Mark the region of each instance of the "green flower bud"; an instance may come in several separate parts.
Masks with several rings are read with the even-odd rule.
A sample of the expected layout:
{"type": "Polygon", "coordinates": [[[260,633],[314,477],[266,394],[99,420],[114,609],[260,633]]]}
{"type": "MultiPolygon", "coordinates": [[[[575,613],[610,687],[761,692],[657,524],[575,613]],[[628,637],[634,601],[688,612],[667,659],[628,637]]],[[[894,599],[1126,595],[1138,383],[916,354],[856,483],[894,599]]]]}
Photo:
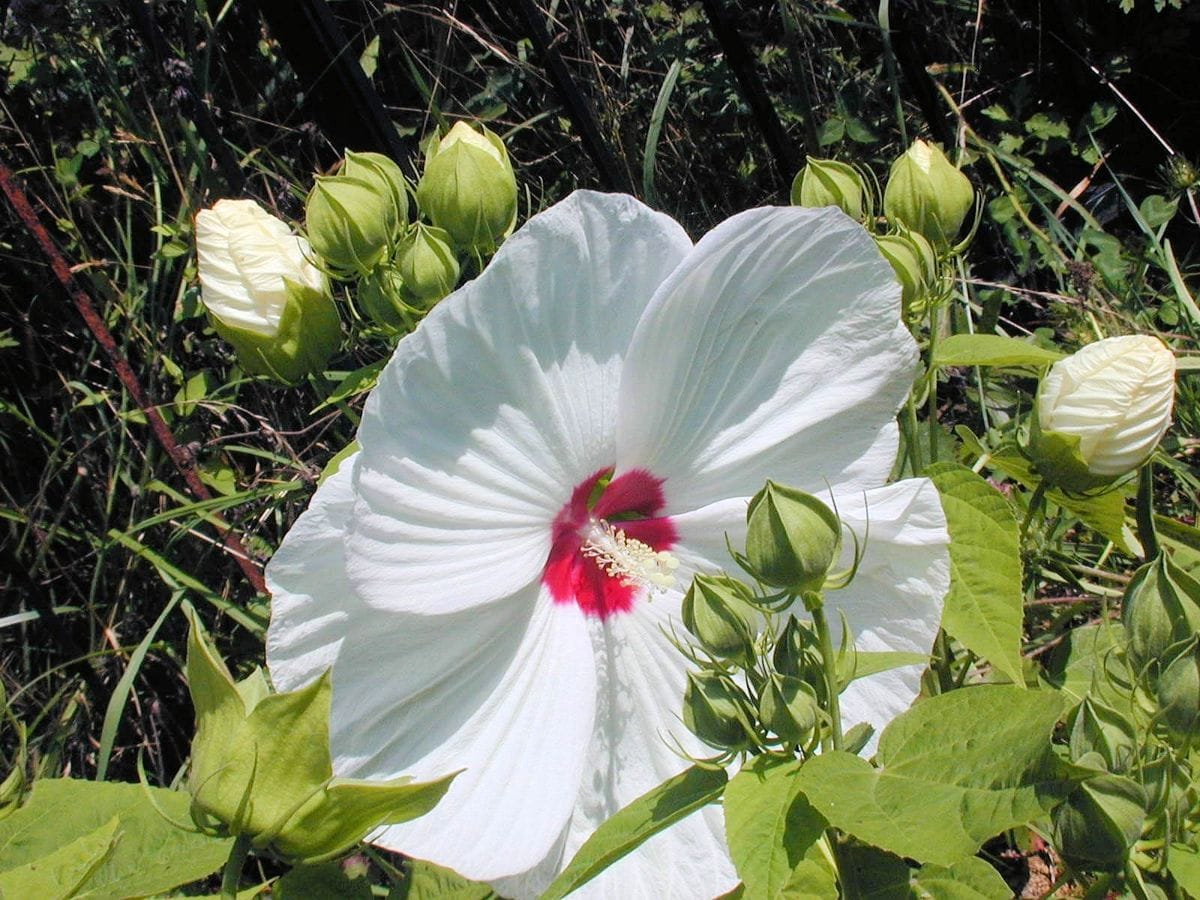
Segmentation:
{"type": "Polygon", "coordinates": [[[1061,856],[1072,865],[1082,868],[1114,868],[1122,866],[1129,851],[1140,836],[1145,822],[1146,794],[1138,783],[1125,776],[1105,774],[1090,778],[1078,786],[1052,813],[1053,832],[1056,846],[1061,856]]]}
{"type": "Polygon", "coordinates": [[[429,811],[443,795],[454,775],[430,783],[413,783],[405,777],[379,782],[334,778],[329,749],[330,678],[327,673],[303,689],[272,694],[261,669],[241,682],[234,682],[223,661],[212,650],[192,609],[184,608],[191,623],[186,670],[197,719],[188,785],[192,798],[192,815],[197,825],[227,834],[251,836],[254,846],[270,846],[294,862],[313,863],[339,855],[380,825],[406,821],[429,811]]]}
{"type": "Polygon", "coordinates": [[[814,690],[808,683],[796,677],[772,673],[764,687],[759,702],[759,719],[764,726],[788,744],[802,744],[810,739],[816,726],[818,714],[818,699],[814,690]]]}
{"type": "Polygon", "coordinates": [[[311,262],[312,251],[307,241],[292,234],[288,226],[250,200],[222,200],[196,216],[197,258],[203,301],[216,333],[233,345],[242,366],[248,373],[267,375],[289,384],[298,381],[308,374],[321,371],[342,342],[340,320],[324,274],[311,262]]]}
{"type": "Polygon", "coordinates": [[[404,283],[406,292],[422,304],[428,306],[448,295],[457,284],[460,273],[459,263],[451,246],[449,234],[441,228],[431,227],[418,223],[402,239],[397,251],[395,263],[404,283]]]}
{"type": "Polygon", "coordinates": [[[799,490],[768,481],[766,487],[751,499],[747,514],[748,530],[746,542],[746,554],[754,574],[764,583],[797,594],[821,589],[831,568],[837,561],[841,547],[841,527],[836,515],[816,497],[799,490]]]}
{"type": "Polygon", "coordinates": [[[705,743],[722,750],[737,750],[751,746],[757,739],[752,722],[753,716],[749,701],[730,678],[713,672],[689,673],[684,698],[683,717],[684,725],[705,743]]]}
{"type": "Polygon", "coordinates": [[[398,231],[404,228],[408,222],[409,199],[405,178],[399,166],[388,156],[373,152],[355,152],[347,151],[344,164],[337,177],[348,177],[368,182],[377,193],[390,195],[395,211],[396,227],[398,231]]]}
{"type": "Polygon", "coordinates": [[[376,323],[387,328],[400,329],[409,324],[404,314],[407,306],[404,280],[394,268],[381,266],[359,281],[356,297],[359,307],[363,313],[376,323]]]}
{"type": "Polygon", "coordinates": [[[833,160],[817,159],[810,157],[805,166],[796,176],[791,187],[791,205],[811,208],[833,206],[840,208],[850,216],[861,222],[864,218],[864,200],[869,211],[869,194],[861,176],[852,166],[833,160]]]}
{"type": "Polygon", "coordinates": [[[457,247],[490,253],[515,224],[517,205],[516,181],[506,148],[500,138],[485,128],[478,132],[461,120],[441,139],[431,143],[417,193],[419,207],[435,225],[447,231],[457,247]]]}
{"type": "Polygon", "coordinates": [[[920,233],[936,246],[946,246],[954,240],[974,202],[974,190],[968,178],[953,166],[939,148],[917,139],[905,154],[893,163],[884,193],[884,211],[889,221],[920,233]]]}
{"type": "Polygon", "coordinates": [[[1164,552],[1136,571],[1124,594],[1122,616],[1128,641],[1127,654],[1130,662],[1139,673],[1145,671],[1153,684],[1160,663],[1170,655],[1169,650],[1200,631],[1200,583],[1177,567],[1164,552]]]}
{"type": "Polygon", "coordinates": [[[927,240],[918,232],[903,232],[875,237],[876,243],[881,253],[891,265],[902,287],[902,308],[904,318],[909,321],[922,317],[927,307],[929,291],[935,280],[937,268],[936,254],[927,240]]]}
{"type": "Polygon", "coordinates": [[[794,677],[811,684],[822,684],[824,680],[824,673],[819,654],[819,640],[811,627],[797,619],[794,615],[790,615],[778,638],[773,652],[772,665],[775,671],[783,675],[794,677]]]}
{"type": "Polygon", "coordinates": [[[1179,654],[1166,666],[1158,681],[1157,696],[1161,718],[1173,736],[1194,740],[1200,735],[1200,644],[1194,636],[1190,648],[1179,654]]]}
{"type": "Polygon", "coordinates": [[[1105,771],[1116,774],[1126,772],[1133,761],[1137,750],[1137,739],[1135,727],[1117,711],[1090,697],[1086,697],[1074,710],[1068,720],[1070,758],[1077,763],[1086,753],[1097,753],[1102,761],[1105,771]]]}
{"type": "Polygon", "coordinates": [[[759,615],[751,603],[752,593],[746,585],[728,576],[699,574],[695,576],[683,602],[681,613],[684,626],[695,636],[702,647],[716,658],[748,660],[753,649],[759,615]]]}
{"type": "Polygon", "coordinates": [[[309,239],[318,255],[336,269],[366,275],[387,255],[397,229],[397,208],[392,193],[376,180],[371,181],[343,175],[331,176],[318,176],[306,204],[306,225],[309,239]]]}

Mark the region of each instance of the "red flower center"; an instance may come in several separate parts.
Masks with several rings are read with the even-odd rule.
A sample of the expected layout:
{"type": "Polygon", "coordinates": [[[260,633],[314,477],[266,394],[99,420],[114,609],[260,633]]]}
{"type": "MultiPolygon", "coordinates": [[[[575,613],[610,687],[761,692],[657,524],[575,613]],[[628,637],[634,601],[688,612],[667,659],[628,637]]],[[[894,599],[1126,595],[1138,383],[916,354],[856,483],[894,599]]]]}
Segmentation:
{"type": "Polygon", "coordinates": [[[670,551],[677,539],[677,532],[670,518],[656,516],[665,506],[661,480],[644,470],[635,469],[613,478],[610,468],[598,471],[575,487],[569,500],[555,517],[552,527],[552,545],[542,579],[556,604],[576,603],[587,614],[603,619],[615,613],[628,611],[645,587],[621,572],[596,550],[592,536],[598,533],[614,535],[617,542],[654,551],[670,551]]]}

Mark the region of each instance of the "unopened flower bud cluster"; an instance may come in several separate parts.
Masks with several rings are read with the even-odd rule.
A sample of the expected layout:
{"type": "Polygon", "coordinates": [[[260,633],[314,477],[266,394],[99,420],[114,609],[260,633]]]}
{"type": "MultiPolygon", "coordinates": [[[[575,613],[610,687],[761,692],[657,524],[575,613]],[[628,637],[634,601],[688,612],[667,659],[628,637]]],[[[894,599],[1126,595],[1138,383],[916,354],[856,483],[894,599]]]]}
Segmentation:
{"type": "Polygon", "coordinates": [[[330,279],[352,283],[359,315],[388,333],[411,329],[422,314],[457,286],[465,260],[481,265],[511,231],[516,222],[517,190],[513,169],[503,142],[491,131],[461,122],[428,142],[423,174],[413,188],[395,161],[379,153],[349,152],[336,174],[317,176],[305,204],[305,237],[295,235],[287,225],[250,200],[222,200],[197,215],[198,264],[204,302],[216,331],[232,344],[245,371],[292,383],[323,370],[342,343],[342,323],[330,287],[330,279]],[[416,198],[419,210],[411,210],[410,196],[416,198]]]}
{"type": "MultiPolygon", "coordinates": [[[[823,592],[847,584],[847,573],[833,573],[841,554],[842,526],[835,513],[817,498],[802,491],[770,482],[748,504],[746,550],[734,556],[759,590],[727,574],[697,574],[683,601],[682,620],[693,641],[684,651],[699,667],[688,675],[682,718],[688,728],[726,760],[745,752],[813,753],[828,732],[830,701],[825,663],[813,625],[790,614],[784,622],[777,613],[799,596],[809,610],[823,602],[823,592]]],[[[839,692],[853,679],[852,651],[847,651],[848,634],[843,634],[842,648],[831,665],[849,675],[838,683],[839,692]]]]}

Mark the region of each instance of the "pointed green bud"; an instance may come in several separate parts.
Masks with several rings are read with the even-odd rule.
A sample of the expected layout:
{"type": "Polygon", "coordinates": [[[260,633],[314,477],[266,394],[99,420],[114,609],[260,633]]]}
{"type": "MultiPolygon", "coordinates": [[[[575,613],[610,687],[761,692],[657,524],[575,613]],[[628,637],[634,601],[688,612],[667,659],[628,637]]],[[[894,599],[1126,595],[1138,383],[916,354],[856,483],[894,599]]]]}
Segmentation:
{"type": "Polygon", "coordinates": [[[927,310],[930,291],[935,281],[937,269],[936,254],[927,240],[918,232],[901,232],[875,237],[876,243],[881,253],[891,265],[902,288],[902,311],[906,321],[918,320],[927,310]]]}
{"type": "Polygon", "coordinates": [[[811,208],[836,206],[861,223],[864,219],[864,210],[868,216],[871,204],[868,192],[861,176],[852,166],[841,162],[810,157],[804,167],[796,176],[791,187],[791,205],[811,208]]]}
{"type": "Polygon", "coordinates": [[[460,265],[452,248],[449,234],[443,229],[418,223],[410,229],[400,243],[396,255],[395,264],[403,280],[406,292],[422,305],[429,306],[448,295],[456,286],[460,275],[460,265]]]}
{"type": "Polygon", "coordinates": [[[823,683],[824,675],[819,653],[819,640],[812,628],[799,620],[794,615],[790,615],[778,638],[773,652],[772,665],[775,671],[783,675],[794,677],[806,682],[817,684],[823,683]]]}
{"type": "Polygon", "coordinates": [[[1191,639],[1191,646],[1179,653],[1167,664],[1158,681],[1157,694],[1160,715],[1171,734],[1183,740],[1195,740],[1200,734],[1200,643],[1195,636],[1191,639]]]}
{"type": "Polygon", "coordinates": [[[1056,846],[1061,856],[1072,865],[1082,868],[1119,868],[1140,836],[1145,822],[1146,794],[1138,783],[1125,776],[1105,774],[1090,778],[1079,785],[1052,813],[1053,833],[1056,846]]]}
{"type": "Polygon", "coordinates": [[[687,728],[708,745],[724,750],[743,749],[752,745],[757,739],[754,731],[752,709],[747,698],[729,677],[712,672],[689,672],[684,696],[683,721],[687,728]]]}
{"type": "Polygon", "coordinates": [[[490,254],[515,224],[517,208],[517,189],[515,177],[507,150],[500,138],[487,129],[477,130],[461,120],[442,139],[431,142],[427,155],[424,173],[418,185],[417,196],[420,209],[437,226],[448,232],[457,247],[490,254]]]}
{"type": "Polygon", "coordinates": [[[1137,736],[1135,727],[1117,711],[1090,697],[1086,697],[1073,711],[1067,722],[1070,756],[1073,761],[1079,762],[1086,753],[1097,753],[1105,771],[1116,774],[1124,773],[1130,768],[1137,750],[1137,736]]]}
{"type": "Polygon", "coordinates": [[[454,775],[429,783],[413,783],[405,777],[379,782],[334,778],[329,748],[330,679],[328,673],[300,690],[272,694],[261,669],[237,683],[207,640],[194,609],[184,607],[190,623],[186,669],[196,715],[196,728],[188,784],[192,799],[192,815],[197,824],[231,835],[249,835],[255,846],[270,846],[292,861],[310,863],[334,857],[355,844],[380,825],[405,821],[428,811],[444,793],[454,775]]]}
{"type": "Polygon", "coordinates": [[[747,514],[748,529],[746,543],[746,554],[754,574],[764,583],[797,594],[820,591],[832,566],[837,562],[841,547],[841,529],[839,521],[831,509],[815,497],[805,492],[768,481],[766,487],[751,499],[747,514]]]}
{"type": "Polygon", "coordinates": [[[884,193],[884,211],[889,221],[921,234],[936,246],[944,247],[953,242],[974,203],[974,190],[969,179],[953,166],[939,148],[917,139],[908,150],[893,163],[884,193]]]}
{"type": "Polygon", "coordinates": [[[819,708],[817,695],[809,684],[796,677],[772,673],[763,688],[759,703],[759,718],[762,724],[787,744],[803,744],[810,739],[816,726],[819,708]]]}
{"type": "Polygon", "coordinates": [[[411,323],[405,316],[408,305],[404,282],[401,276],[394,268],[385,266],[378,268],[359,281],[356,297],[361,312],[377,324],[390,329],[402,329],[411,323]]]}
{"type": "Polygon", "coordinates": [[[1157,558],[1137,569],[1124,594],[1122,616],[1128,640],[1127,657],[1138,673],[1146,671],[1152,684],[1162,662],[1169,656],[1169,649],[1200,632],[1200,583],[1176,565],[1167,554],[1161,553],[1157,558]]]}
{"type": "Polygon", "coordinates": [[[762,617],[752,605],[753,594],[747,586],[729,576],[700,574],[695,576],[682,604],[681,614],[684,625],[697,639],[700,645],[716,658],[749,661],[760,621],[762,617]]]}
{"type": "Polygon", "coordinates": [[[313,252],[306,239],[293,235],[287,225],[250,200],[220,200],[210,209],[200,211],[196,218],[197,259],[203,301],[215,331],[233,346],[244,369],[251,374],[267,375],[285,383],[293,383],[322,370],[341,343],[341,323],[325,276],[312,262],[313,252]]]}
{"type": "Polygon", "coordinates": [[[406,181],[400,167],[388,156],[373,152],[357,152],[347,151],[343,166],[337,176],[358,179],[367,182],[377,193],[389,195],[392,200],[397,231],[403,230],[408,222],[409,201],[406,181]]]}
{"type": "Polygon", "coordinates": [[[387,256],[397,228],[397,212],[392,193],[377,182],[343,175],[317,177],[306,203],[306,226],[309,239],[316,253],[330,265],[345,272],[366,275],[387,256]]]}

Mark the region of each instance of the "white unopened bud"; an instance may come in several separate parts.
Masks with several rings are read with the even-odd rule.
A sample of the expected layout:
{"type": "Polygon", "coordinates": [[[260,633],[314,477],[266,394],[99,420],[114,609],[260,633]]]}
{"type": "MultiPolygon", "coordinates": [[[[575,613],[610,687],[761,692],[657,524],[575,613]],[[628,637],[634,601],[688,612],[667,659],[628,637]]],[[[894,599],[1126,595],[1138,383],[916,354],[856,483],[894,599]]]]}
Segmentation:
{"type": "Polygon", "coordinates": [[[1037,400],[1039,429],[1079,437],[1079,453],[1091,475],[1119,476],[1135,469],[1149,457],[1170,424],[1175,387],[1175,355],[1156,337],[1135,335],[1102,339],[1055,363],[1040,385],[1037,400]]]}

